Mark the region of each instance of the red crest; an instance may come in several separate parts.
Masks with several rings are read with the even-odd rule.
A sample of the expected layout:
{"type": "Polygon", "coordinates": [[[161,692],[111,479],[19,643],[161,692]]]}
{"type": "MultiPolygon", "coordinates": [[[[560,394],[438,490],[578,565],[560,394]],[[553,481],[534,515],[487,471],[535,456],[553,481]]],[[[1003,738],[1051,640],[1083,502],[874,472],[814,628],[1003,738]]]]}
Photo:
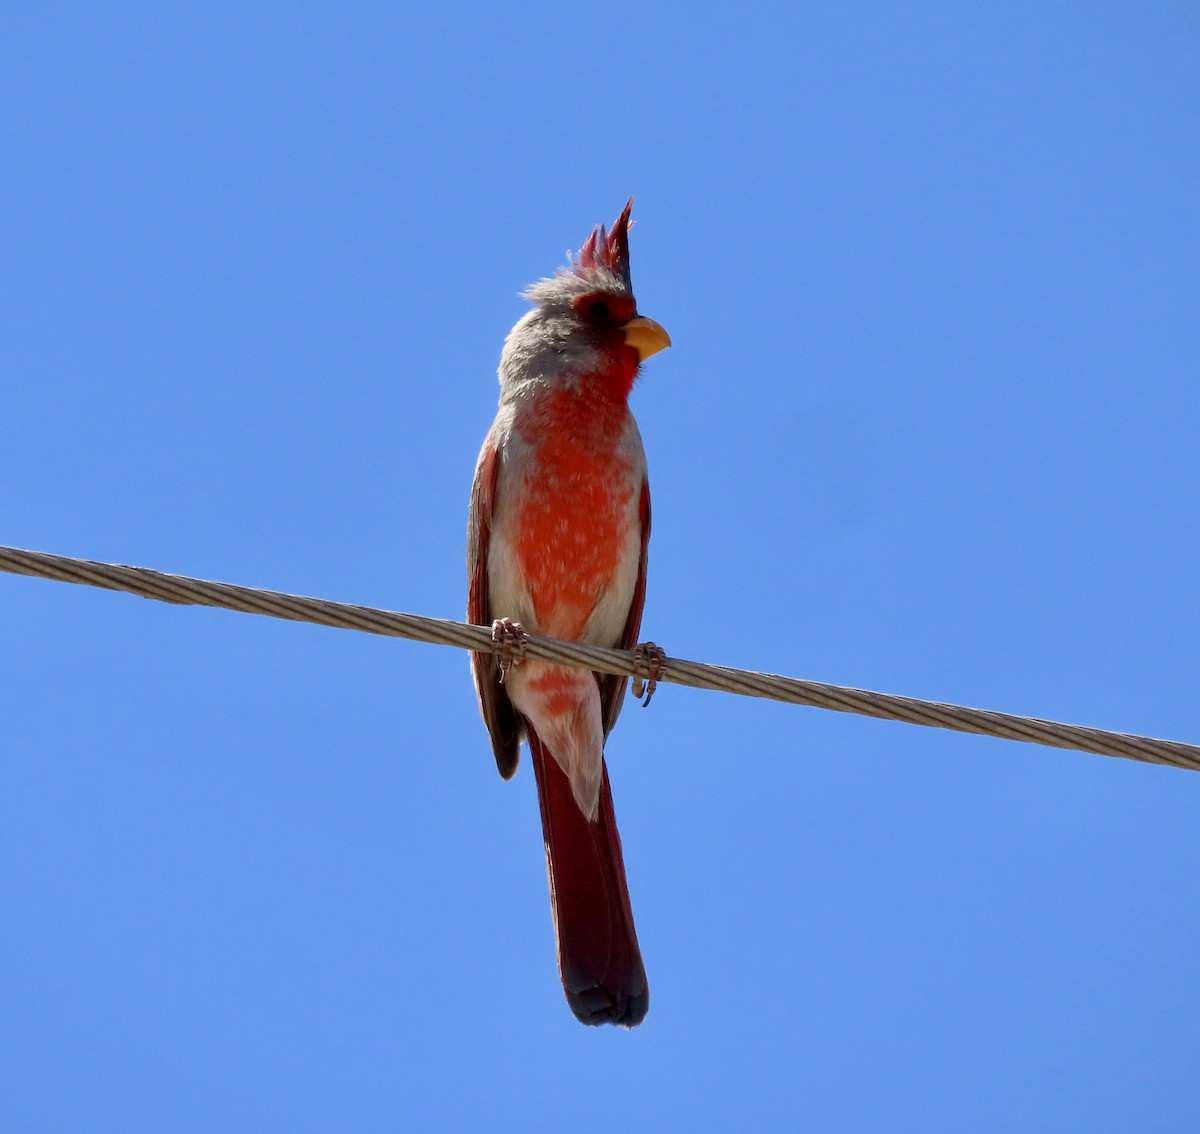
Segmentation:
{"type": "Polygon", "coordinates": [[[602,267],[610,270],[623,280],[627,288],[631,289],[628,237],[633,199],[631,196],[608,232],[602,223],[594,229],[580,250],[575,261],[576,265],[583,268],[602,267]]]}

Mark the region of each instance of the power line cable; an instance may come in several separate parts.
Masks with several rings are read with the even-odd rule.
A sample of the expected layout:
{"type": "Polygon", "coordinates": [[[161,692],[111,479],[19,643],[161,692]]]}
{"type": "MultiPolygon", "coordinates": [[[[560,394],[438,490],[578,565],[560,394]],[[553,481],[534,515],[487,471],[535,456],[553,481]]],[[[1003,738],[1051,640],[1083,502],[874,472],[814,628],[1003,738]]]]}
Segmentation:
{"type": "MultiPolygon", "coordinates": [[[[800,679],[700,663],[667,656],[656,676],[658,681],[915,724],[1173,766],[1200,771],[1200,746],[800,679]]],[[[445,620],[159,572],[147,568],[98,562],[0,546],[0,571],[120,591],[174,604],[207,606],[492,653],[502,650],[489,628],[445,620]]],[[[598,672],[636,677],[645,673],[645,664],[631,652],[530,635],[525,638],[522,656],[536,660],[579,667],[598,672]]]]}

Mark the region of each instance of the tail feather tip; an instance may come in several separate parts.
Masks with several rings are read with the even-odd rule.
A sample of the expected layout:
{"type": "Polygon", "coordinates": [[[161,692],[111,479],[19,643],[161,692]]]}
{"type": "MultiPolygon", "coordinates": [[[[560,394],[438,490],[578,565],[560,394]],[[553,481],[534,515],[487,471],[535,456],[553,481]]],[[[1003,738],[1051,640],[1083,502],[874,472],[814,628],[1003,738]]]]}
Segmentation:
{"type": "Polygon", "coordinates": [[[567,1001],[572,1012],[581,1023],[591,1026],[610,1024],[630,1029],[641,1024],[648,1012],[649,995],[643,981],[640,991],[616,998],[608,988],[594,987],[575,992],[567,991],[567,1001]]]}

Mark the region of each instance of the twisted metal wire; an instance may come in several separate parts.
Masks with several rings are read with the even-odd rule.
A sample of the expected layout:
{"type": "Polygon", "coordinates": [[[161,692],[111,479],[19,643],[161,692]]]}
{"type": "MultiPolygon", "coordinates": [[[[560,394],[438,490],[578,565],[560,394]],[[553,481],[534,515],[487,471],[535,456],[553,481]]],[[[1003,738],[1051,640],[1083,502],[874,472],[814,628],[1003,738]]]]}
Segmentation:
{"type": "MultiPolygon", "coordinates": [[[[657,676],[658,681],[915,724],[1173,766],[1200,771],[1200,746],[925,700],[667,657],[657,676]]],[[[207,606],[486,652],[500,652],[489,628],[450,621],[164,573],[141,567],[98,562],[0,546],[0,571],[120,591],[174,604],[207,606]]],[[[524,657],[618,675],[636,676],[645,669],[632,652],[528,635],[523,650],[524,657]]]]}

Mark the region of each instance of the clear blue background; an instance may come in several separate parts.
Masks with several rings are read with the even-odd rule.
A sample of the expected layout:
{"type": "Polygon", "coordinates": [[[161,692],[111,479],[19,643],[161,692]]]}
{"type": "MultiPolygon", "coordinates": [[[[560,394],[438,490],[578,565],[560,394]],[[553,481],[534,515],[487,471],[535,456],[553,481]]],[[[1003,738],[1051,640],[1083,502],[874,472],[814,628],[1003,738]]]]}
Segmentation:
{"type": "MultiPolygon", "coordinates": [[[[465,512],[473,460],[495,407],[498,348],[525,305],[516,295],[636,194],[633,270],[642,309],[670,329],[676,346],[648,364],[633,400],[650,456],[656,520],[644,633],[681,656],[1200,742],[1197,569],[1200,13],[1186,3],[671,5],[7,5],[0,29],[0,542],[447,617],[462,616],[465,512]]],[[[608,750],[653,1007],[640,1031],[585,1030],[570,1017],[558,986],[532,776],[497,779],[461,652],[0,576],[0,1126],[5,1131],[801,1129],[849,1131],[1194,1131],[1199,1124],[1200,775],[669,687],[646,712],[628,707],[608,750]]]]}

